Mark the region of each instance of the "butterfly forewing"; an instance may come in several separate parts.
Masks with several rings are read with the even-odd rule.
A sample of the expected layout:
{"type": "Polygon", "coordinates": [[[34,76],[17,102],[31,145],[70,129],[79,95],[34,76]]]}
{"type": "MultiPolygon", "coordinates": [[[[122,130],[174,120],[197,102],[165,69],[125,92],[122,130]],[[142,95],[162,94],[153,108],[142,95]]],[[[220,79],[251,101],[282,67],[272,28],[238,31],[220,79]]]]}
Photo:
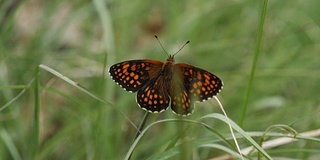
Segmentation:
{"type": "Polygon", "coordinates": [[[141,89],[148,81],[156,76],[161,70],[163,64],[164,63],[159,61],[153,60],[132,60],[130,61],[126,61],[115,64],[110,67],[109,72],[109,73],[113,80],[123,88],[128,91],[131,92],[135,92],[141,89]]]}
{"type": "Polygon", "coordinates": [[[180,64],[176,64],[174,68],[174,72],[179,72],[182,77],[183,84],[192,102],[197,101],[204,101],[211,98],[221,91],[223,84],[220,78],[219,78],[215,75],[209,72],[204,70],[187,64],[179,63],[180,64]]]}

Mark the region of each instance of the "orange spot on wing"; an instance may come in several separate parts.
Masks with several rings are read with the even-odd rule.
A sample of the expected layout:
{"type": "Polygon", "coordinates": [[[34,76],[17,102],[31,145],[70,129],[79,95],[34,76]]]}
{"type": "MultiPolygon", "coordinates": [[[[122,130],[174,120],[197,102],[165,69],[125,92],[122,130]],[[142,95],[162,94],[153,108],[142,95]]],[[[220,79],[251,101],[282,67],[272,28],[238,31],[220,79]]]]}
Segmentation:
{"type": "Polygon", "coordinates": [[[124,64],[122,68],[124,69],[129,67],[130,66],[128,62],[127,64],[124,64]]]}
{"type": "Polygon", "coordinates": [[[205,78],[206,79],[210,80],[210,76],[206,75],[208,74],[203,74],[203,75],[205,78]]]}

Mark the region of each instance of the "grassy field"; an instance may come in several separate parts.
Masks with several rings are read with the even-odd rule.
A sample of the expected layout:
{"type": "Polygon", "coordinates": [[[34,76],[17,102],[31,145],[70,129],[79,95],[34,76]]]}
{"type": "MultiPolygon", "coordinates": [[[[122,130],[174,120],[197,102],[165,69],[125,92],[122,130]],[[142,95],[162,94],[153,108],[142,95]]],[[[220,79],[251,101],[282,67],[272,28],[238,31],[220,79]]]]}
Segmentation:
{"type": "Polygon", "coordinates": [[[107,72],[110,66],[121,61],[137,59],[153,59],[165,61],[167,56],[153,35],[157,34],[166,51],[171,54],[175,53],[187,40],[191,41],[175,57],[176,62],[187,63],[209,71],[219,76],[224,81],[224,87],[218,97],[232,122],[236,137],[245,159],[286,159],[317,159],[320,155],[320,47],[320,1],[304,0],[306,1],[278,0],[263,1],[235,0],[220,1],[216,0],[184,0],[171,1],[121,0],[105,1],[101,0],[87,1],[80,0],[74,1],[7,0],[0,3],[0,159],[55,159],[191,159],[195,160],[240,157],[225,118],[215,99],[196,104],[195,112],[191,116],[181,117],[173,114],[170,109],[159,114],[150,114],[146,117],[145,111],[139,108],[135,100],[136,95],[125,91],[114,83],[107,72]],[[259,152],[245,152],[246,147],[257,147],[259,152]],[[144,120],[146,123],[140,135],[137,129],[144,120]],[[264,149],[258,148],[261,143],[274,145],[264,149]],[[283,137],[290,137],[295,141],[283,142],[283,137]]]}

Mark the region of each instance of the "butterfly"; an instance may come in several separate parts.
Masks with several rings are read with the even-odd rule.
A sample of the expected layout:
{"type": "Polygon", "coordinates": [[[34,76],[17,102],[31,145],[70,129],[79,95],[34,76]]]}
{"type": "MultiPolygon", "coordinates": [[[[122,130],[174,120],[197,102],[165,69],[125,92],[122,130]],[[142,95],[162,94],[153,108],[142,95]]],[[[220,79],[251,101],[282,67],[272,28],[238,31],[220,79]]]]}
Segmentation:
{"type": "Polygon", "coordinates": [[[190,115],[194,110],[194,103],[197,101],[205,101],[217,95],[223,87],[223,82],[219,77],[205,70],[183,63],[175,63],[174,57],[181,49],[173,55],[168,55],[168,59],[164,62],[149,59],[131,60],[122,62],[112,65],[109,69],[109,73],[112,79],[121,87],[130,92],[137,92],[136,99],[137,104],[143,109],[149,112],[158,113],[168,109],[170,105],[173,112],[183,116],[190,115]]]}

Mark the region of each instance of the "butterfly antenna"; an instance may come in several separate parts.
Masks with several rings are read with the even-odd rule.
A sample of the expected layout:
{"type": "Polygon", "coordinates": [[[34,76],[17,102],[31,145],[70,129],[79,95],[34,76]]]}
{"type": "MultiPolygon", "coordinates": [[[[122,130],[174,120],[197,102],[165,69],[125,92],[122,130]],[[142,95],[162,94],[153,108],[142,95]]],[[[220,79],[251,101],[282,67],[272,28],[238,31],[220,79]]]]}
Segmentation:
{"type": "Polygon", "coordinates": [[[154,35],[161,47],[165,53],[166,53],[169,58],[170,56],[166,51],[162,45],[160,41],[157,36],[158,35],[154,35]]]}
{"type": "Polygon", "coordinates": [[[178,53],[189,43],[190,43],[189,39],[175,54],[172,55],[174,56],[178,53]]]}

